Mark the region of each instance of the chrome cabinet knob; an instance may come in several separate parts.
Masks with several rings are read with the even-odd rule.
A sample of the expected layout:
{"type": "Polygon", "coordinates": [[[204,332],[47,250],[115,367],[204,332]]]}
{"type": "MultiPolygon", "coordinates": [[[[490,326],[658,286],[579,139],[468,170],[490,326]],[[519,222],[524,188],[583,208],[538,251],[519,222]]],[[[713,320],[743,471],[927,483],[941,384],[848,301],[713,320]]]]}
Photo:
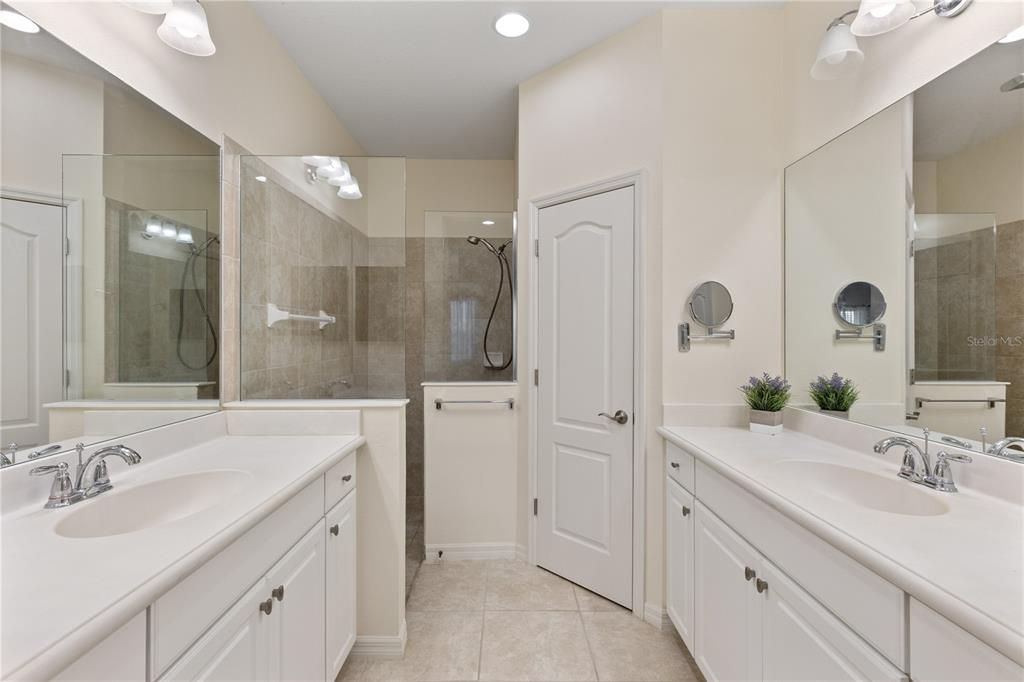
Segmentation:
{"type": "Polygon", "coordinates": [[[598,415],[604,417],[617,423],[623,425],[627,423],[629,419],[628,414],[623,410],[618,410],[612,415],[605,412],[599,412],[598,415]]]}
{"type": "Polygon", "coordinates": [[[271,615],[273,608],[273,598],[269,598],[265,601],[261,602],[259,606],[259,610],[263,613],[267,615],[271,615]]]}
{"type": "Polygon", "coordinates": [[[331,526],[329,530],[332,535],[336,536],[339,534],[339,530],[340,530],[339,524],[334,524],[336,525],[331,526]]]}
{"type": "Polygon", "coordinates": [[[284,585],[280,585],[273,589],[271,594],[273,598],[275,598],[279,601],[283,601],[285,592],[285,588],[284,585]]]}
{"type": "Polygon", "coordinates": [[[756,587],[758,593],[764,593],[768,588],[768,583],[760,578],[757,578],[755,583],[756,587]]]}

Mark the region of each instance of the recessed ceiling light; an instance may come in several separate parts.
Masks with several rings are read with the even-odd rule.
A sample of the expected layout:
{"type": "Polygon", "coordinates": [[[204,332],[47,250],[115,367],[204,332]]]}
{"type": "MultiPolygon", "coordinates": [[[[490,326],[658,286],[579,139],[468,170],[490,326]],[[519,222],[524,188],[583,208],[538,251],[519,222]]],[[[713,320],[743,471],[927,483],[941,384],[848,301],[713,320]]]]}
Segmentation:
{"type": "Polygon", "coordinates": [[[259,176],[255,176],[255,180],[264,184],[267,180],[266,176],[261,175],[259,176]]]}
{"type": "Polygon", "coordinates": [[[1005,44],[1016,42],[1024,39],[1024,24],[1008,34],[997,42],[1005,44]]]}
{"type": "Polygon", "coordinates": [[[495,223],[495,221],[489,219],[487,220],[482,221],[482,225],[494,225],[495,223]]]}
{"type": "Polygon", "coordinates": [[[528,20],[522,15],[518,13],[507,13],[498,18],[495,22],[494,27],[497,32],[501,35],[508,38],[515,38],[520,37],[528,32],[530,25],[528,20]]]}
{"type": "Polygon", "coordinates": [[[28,33],[38,33],[40,29],[36,23],[24,16],[12,10],[2,9],[0,12],[0,25],[6,26],[17,31],[28,33]]]}

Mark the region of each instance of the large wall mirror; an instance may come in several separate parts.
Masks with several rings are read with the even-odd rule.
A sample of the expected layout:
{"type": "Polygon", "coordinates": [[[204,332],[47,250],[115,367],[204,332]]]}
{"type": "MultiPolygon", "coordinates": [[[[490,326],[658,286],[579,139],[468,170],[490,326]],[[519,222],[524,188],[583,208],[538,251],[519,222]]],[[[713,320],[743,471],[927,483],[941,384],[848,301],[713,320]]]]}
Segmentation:
{"type": "Polygon", "coordinates": [[[1024,43],[995,44],[785,169],[785,214],[786,375],[794,386],[795,404],[816,410],[806,388],[818,376],[836,373],[855,382],[860,396],[847,415],[852,420],[919,436],[927,427],[940,446],[958,445],[979,453],[999,442],[1005,455],[1024,462],[1024,447],[1002,439],[1024,436],[1024,88],[1014,87],[1024,70],[1024,43]],[[835,295],[849,282],[870,283],[885,299],[885,343],[878,349],[869,331],[837,334],[835,295]]]}
{"type": "Polygon", "coordinates": [[[25,464],[72,448],[76,442],[93,443],[210,412],[218,407],[220,287],[220,191],[218,146],[46,32],[22,33],[4,26],[1,33],[2,173],[0,177],[2,238],[0,348],[0,438],[5,466],[25,464]]]}

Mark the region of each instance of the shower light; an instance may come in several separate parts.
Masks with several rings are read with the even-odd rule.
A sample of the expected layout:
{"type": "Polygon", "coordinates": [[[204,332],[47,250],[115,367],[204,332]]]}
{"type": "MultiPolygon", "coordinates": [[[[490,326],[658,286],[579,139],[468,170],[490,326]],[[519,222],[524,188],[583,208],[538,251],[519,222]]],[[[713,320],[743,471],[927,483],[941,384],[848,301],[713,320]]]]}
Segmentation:
{"type": "Polygon", "coordinates": [[[192,234],[190,230],[186,228],[183,228],[177,233],[176,240],[178,243],[189,244],[193,244],[194,242],[192,234]]]}
{"type": "Polygon", "coordinates": [[[494,225],[495,221],[489,219],[487,220],[482,221],[482,225],[488,225],[486,226],[494,225]]]}
{"type": "Polygon", "coordinates": [[[1019,41],[1024,39],[1024,24],[1008,34],[996,42],[1003,44],[1007,44],[1019,41]]]}
{"type": "Polygon", "coordinates": [[[495,22],[494,27],[497,33],[507,38],[517,38],[525,35],[528,31],[530,26],[529,22],[523,15],[516,13],[507,13],[498,18],[495,22]]]}
{"type": "Polygon", "coordinates": [[[0,25],[25,33],[38,33],[40,29],[36,23],[19,13],[12,10],[2,9],[0,12],[0,25]]]}
{"type": "Polygon", "coordinates": [[[849,74],[856,70],[864,59],[864,54],[859,48],[856,38],[851,32],[849,25],[843,22],[842,18],[837,18],[830,25],[819,46],[816,59],[810,71],[811,77],[817,80],[833,80],[849,74]]]}
{"type": "Polygon", "coordinates": [[[211,56],[217,51],[211,38],[205,11],[197,0],[173,0],[172,7],[167,13],[163,22],[157,30],[157,34],[163,42],[180,51],[193,56],[211,56]]]}

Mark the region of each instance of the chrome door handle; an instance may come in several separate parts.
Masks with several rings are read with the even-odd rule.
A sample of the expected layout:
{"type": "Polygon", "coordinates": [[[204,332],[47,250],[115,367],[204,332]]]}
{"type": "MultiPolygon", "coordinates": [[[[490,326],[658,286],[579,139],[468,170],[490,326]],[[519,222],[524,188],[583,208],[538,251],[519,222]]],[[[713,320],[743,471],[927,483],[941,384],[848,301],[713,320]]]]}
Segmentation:
{"type": "Polygon", "coordinates": [[[613,415],[603,412],[599,412],[598,415],[614,421],[620,425],[628,423],[629,418],[628,414],[623,410],[617,410],[613,415]]]}

